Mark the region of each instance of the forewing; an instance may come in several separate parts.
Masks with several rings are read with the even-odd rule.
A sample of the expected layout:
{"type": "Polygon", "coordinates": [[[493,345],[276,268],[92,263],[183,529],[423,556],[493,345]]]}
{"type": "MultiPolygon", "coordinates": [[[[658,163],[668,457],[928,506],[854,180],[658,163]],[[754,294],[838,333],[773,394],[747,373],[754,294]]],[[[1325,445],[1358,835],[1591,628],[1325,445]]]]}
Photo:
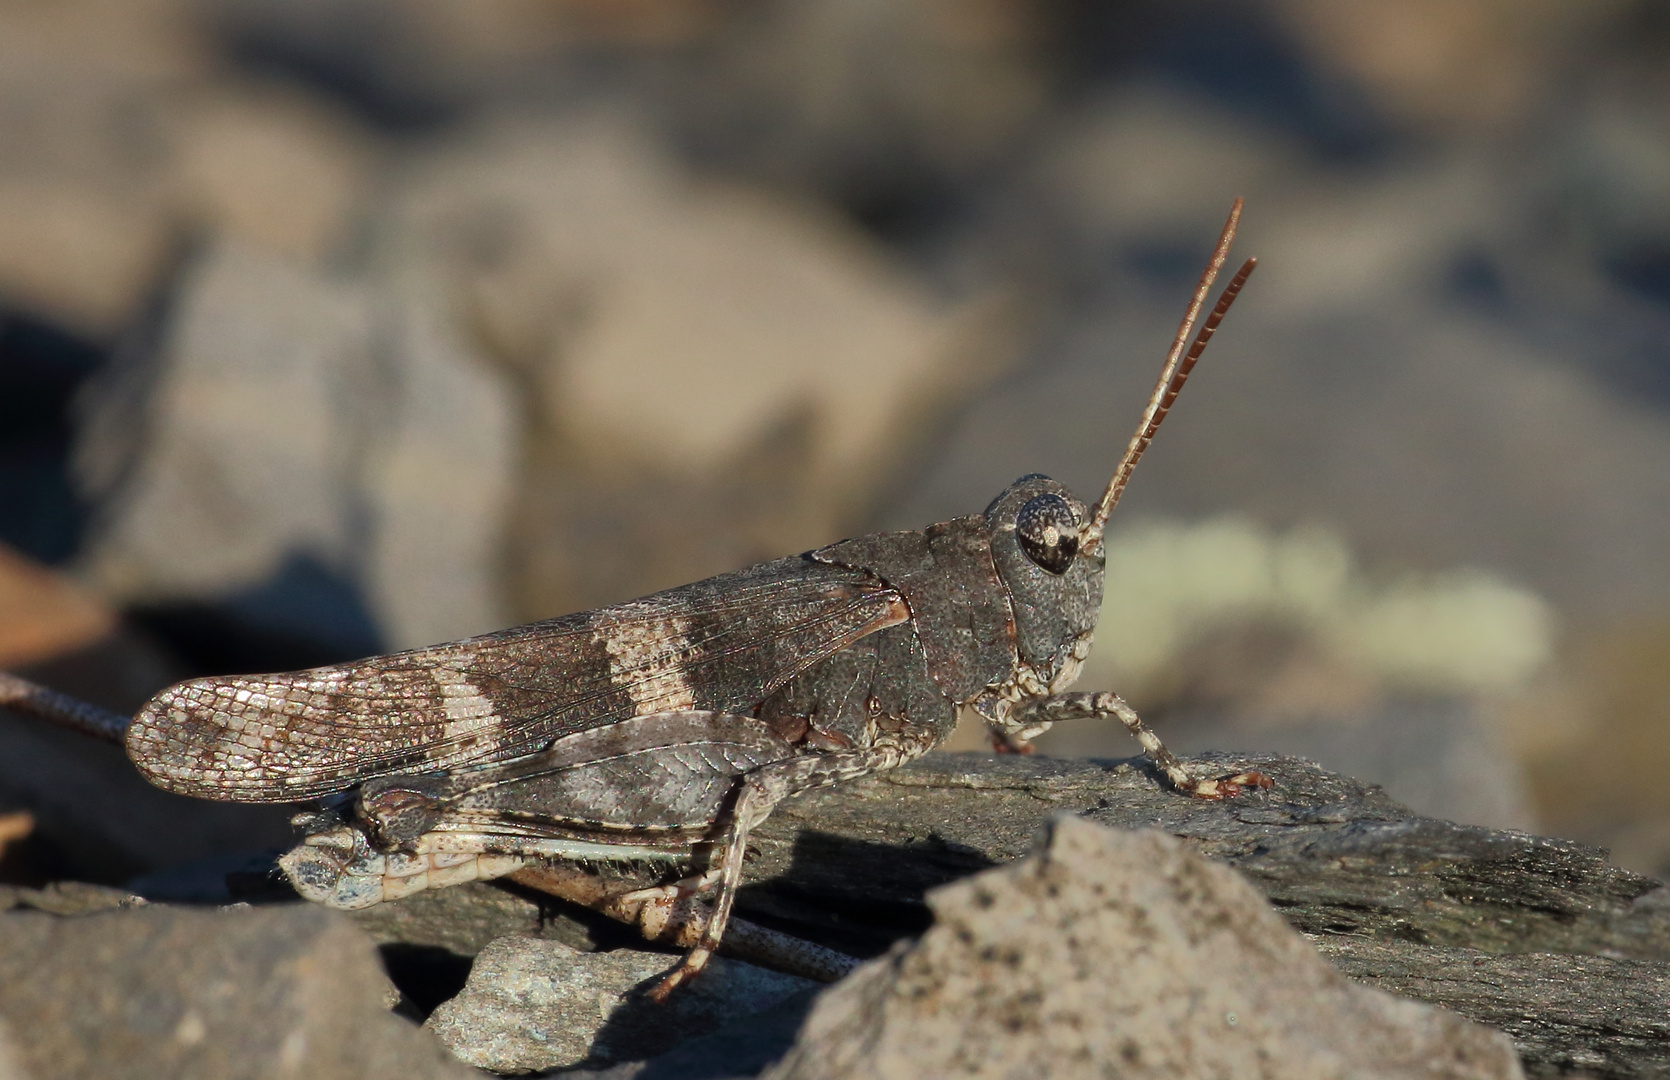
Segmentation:
{"type": "Polygon", "coordinates": [[[127,735],[128,754],[150,781],[168,790],[198,797],[250,802],[296,801],[340,791],[372,777],[441,772],[511,760],[538,752],[555,739],[636,716],[691,710],[746,714],[764,697],[818,659],[910,616],[900,596],[868,574],[795,557],[764,564],[638,600],[431,648],[294,673],[201,679],[180,684],[156,696],[137,715],[127,735]]]}

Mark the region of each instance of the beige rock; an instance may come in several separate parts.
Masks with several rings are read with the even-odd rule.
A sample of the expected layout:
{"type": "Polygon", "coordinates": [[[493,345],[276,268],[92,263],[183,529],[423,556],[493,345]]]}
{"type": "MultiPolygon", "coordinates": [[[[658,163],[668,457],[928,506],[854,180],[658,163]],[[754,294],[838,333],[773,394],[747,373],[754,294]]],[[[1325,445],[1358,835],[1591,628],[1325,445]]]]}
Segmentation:
{"type": "Polygon", "coordinates": [[[508,123],[452,145],[414,173],[390,216],[384,258],[439,264],[456,280],[476,339],[522,379],[528,424],[521,489],[510,527],[510,593],[520,616],[537,617],[620,599],[819,543],[845,530],[936,412],[980,386],[1009,346],[984,312],[941,304],[877,246],[821,211],[759,190],[703,180],[675,165],[634,123],[601,114],[558,125],[508,123]]]}
{"type": "Polygon", "coordinates": [[[349,222],[364,196],[374,160],[368,138],[341,115],[296,94],[265,88],[219,88],[198,94],[171,110],[168,119],[171,148],[168,179],[178,211],[186,221],[218,230],[233,239],[305,261],[321,261],[342,244],[349,222]]]}
{"type": "Polygon", "coordinates": [[[1116,832],[1072,817],[1059,817],[1031,857],[929,893],[936,922],[923,938],[865,966],[821,996],[789,1055],[766,1075],[775,1080],[846,1077],[992,1076],[1068,1077],[1373,1077],[1518,1078],[1521,1070],[1507,1037],[1436,1008],[1357,986],[1338,973],[1235,872],[1194,855],[1180,841],[1156,831],[1116,832]]]}
{"type": "Polygon", "coordinates": [[[293,92],[212,81],[198,19],[188,4],[167,0],[72,0],[59,4],[17,3],[0,6],[0,296],[94,336],[113,337],[126,326],[186,235],[214,230],[291,257],[318,259],[338,244],[364,190],[373,159],[365,136],[343,117],[293,92]]]}
{"type": "Polygon", "coordinates": [[[0,544],[0,668],[14,669],[89,644],[115,629],[116,613],[61,575],[0,544]]]}
{"type": "Polygon", "coordinates": [[[210,50],[194,26],[191,0],[58,0],[48,3],[21,0],[0,5],[0,81],[16,84],[74,80],[107,83],[114,80],[151,85],[202,76],[211,64],[210,50]]]}
{"type": "Polygon", "coordinates": [[[44,178],[0,177],[0,292],[11,304],[40,313],[93,336],[112,337],[132,314],[166,259],[169,237],[168,221],[155,200],[138,197],[126,199],[102,185],[44,178]]]}
{"type": "Polygon", "coordinates": [[[131,315],[164,263],[173,238],[157,164],[165,158],[155,125],[158,96],[200,77],[206,66],[204,50],[176,0],[67,0],[61,3],[11,3],[0,5],[0,294],[8,301],[97,336],[113,336],[131,315]]]}
{"type": "Polygon", "coordinates": [[[1066,9],[1033,0],[823,0],[817,3],[775,2],[745,6],[709,47],[686,92],[699,103],[687,118],[752,168],[819,189],[858,197],[908,187],[924,175],[954,174],[991,163],[1046,112],[1057,72],[1051,56],[1066,9]]]}
{"type": "Polygon", "coordinates": [[[745,187],[706,181],[685,172],[633,123],[605,114],[562,125],[510,125],[452,146],[414,179],[402,201],[408,223],[454,262],[468,282],[486,294],[479,314],[496,340],[532,345],[547,403],[584,441],[611,446],[611,453],[697,473],[727,459],[790,410],[808,402],[819,414],[818,451],[822,464],[836,469],[863,464],[887,441],[900,408],[941,377],[960,342],[953,315],[871,242],[813,206],[745,187]],[[545,318],[545,338],[530,337],[529,322],[545,318]]]}
{"type": "Polygon", "coordinates": [[[1526,3],[1509,0],[1420,0],[1389,5],[1341,5],[1319,0],[1277,0],[1269,8],[1313,54],[1322,67],[1367,89],[1378,106],[1401,121],[1449,131],[1483,128],[1508,122],[1536,122],[1530,110],[1545,103],[1574,65],[1591,60],[1597,41],[1614,32],[1630,6],[1620,0],[1582,3],[1548,0],[1526,3]]]}

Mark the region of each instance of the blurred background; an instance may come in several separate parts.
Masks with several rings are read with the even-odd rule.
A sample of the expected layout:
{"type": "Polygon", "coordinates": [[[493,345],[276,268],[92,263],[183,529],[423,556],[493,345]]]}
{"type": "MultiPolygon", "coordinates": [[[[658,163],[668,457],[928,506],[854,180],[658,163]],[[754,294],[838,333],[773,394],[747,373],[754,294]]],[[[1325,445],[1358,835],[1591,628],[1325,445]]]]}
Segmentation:
{"type": "MultiPolygon", "coordinates": [[[[838,538],[977,512],[1016,475],[1041,470],[1093,498],[1113,469],[1232,197],[1248,198],[1238,253],[1263,262],[1121,504],[1109,537],[1108,601],[1084,687],[1119,689],[1179,748],[1293,752],[1372,781],[1427,814],[1601,842],[1641,872],[1670,871],[1670,1],[1664,0],[1124,0],[0,0],[0,664],[124,712],[186,675],[295,668],[412,647],[632,597],[838,538]]],[[[191,803],[147,789],[114,749],[0,716],[0,880],[123,880],[288,840],[285,809],[191,803]]],[[[1130,756],[1124,733],[1080,724],[1042,739],[1046,753],[1130,756]]]]}

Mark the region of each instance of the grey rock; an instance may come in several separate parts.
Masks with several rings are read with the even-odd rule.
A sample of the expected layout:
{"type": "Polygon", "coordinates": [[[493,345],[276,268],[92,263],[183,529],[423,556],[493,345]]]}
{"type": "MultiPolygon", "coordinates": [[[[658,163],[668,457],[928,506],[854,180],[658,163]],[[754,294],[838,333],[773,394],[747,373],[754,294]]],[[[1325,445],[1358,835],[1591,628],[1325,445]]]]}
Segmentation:
{"type": "Polygon", "coordinates": [[[690,1039],[657,1058],[642,1064],[633,1075],[637,1080],[729,1080],[734,1077],[752,1077],[780,1059],[789,1049],[820,991],[808,989],[791,996],[773,1008],[733,1020],[709,1034],[690,1039]]]}
{"type": "Polygon", "coordinates": [[[0,913],[0,1004],[21,1068],[31,1076],[120,1078],[358,1077],[398,1075],[415,1079],[472,1076],[431,1037],[385,1010],[390,990],[371,942],[341,915],[307,906],[206,911],[151,905],[65,918],[34,910],[0,913]]]}
{"type": "Polygon", "coordinates": [[[329,561],[343,560],[351,543],[345,501],[361,463],[364,401],[373,385],[372,320],[364,287],[319,275],[257,250],[233,244],[211,244],[185,266],[176,285],[176,299],[156,355],[127,357],[104,377],[88,401],[88,419],[77,448],[77,464],[85,489],[105,498],[108,509],[82,557],[84,574],[106,595],[127,602],[211,598],[264,581],[292,553],[305,550],[329,561]]]}
{"type": "Polygon", "coordinates": [[[580,952],[560,942],[508,936],[492,943],[477,956],[464,992],[435,1011],[426,1024],[465,1062],[500,1072],[517,1072],[654,1057],[684,1038],[710,1031],[729,1018],[767,1010],[815,983],[717,957],[703,974],[660,1005],[643,996],[677,960],[666,954],[624,949],[599,953],[580,952]]]}
{"type": "Polygon", "coordinates": [[[315,641],[340,657],[421,645],[505,626],[496,574],[502,513],[510,495],[518,426],[508,384],[464,340],[445,292],[422,268],[399,266],[377,272],[325,273],[246,245],[219,242],[206,245],[183,266],[155,353],[131,350],[89,392],[75,454],[80,484],[102,513],[81,557],[80,571],[101,594],[126,604],[195,602],[233,609],[233,621],[273,635],[315,641]]]}
{"type": "MultiPolygon", "coordinates": [[[[1529,1069],[1559,1069],[1561,1061],[1619,1061],[1628,1064],[1604,1075],[1649,1075],[1670,1068],[1670,1048],[1634,1034],[1662,1022],[1663,1011],[1637,992],[1641,971],[1618,965],[1583,966],[1593,954],[1639,961],[1660,972],[1670,963],[1670,911],[1653,881],[1609,864],[1601,850],[1571,842],[1422,818],[1372,787],[1293,759],[1210,756],[1194,759],[1194,767],[1222,774],[1253,765],[1275,778],[1275,788],[1216,804],[1187,799],[1168,790],[1145,766],[1122,763],[936,753],[893,773],[802,796],[784,805],[757,831],[738,913],[859,956],[875,956],[900,938],[926,930],[932,920],[924,896],[930,889],[1024,855],[1041,817],[1063,811],[1118,828],[1160,827],[1208,857],[1237,868],[1259,887],[1292,925],[1320,939],[1346,944],[1405,941],[1432,952],[1434,969],[1447,963],[1448,948],[1515,958],[1540,953],[1549,971],[1568,963],[1567,995],[1544,995],[1539,982],[1493,981],[1489,968],[1477,968],[1482,985],[1470,988],[1473,969],[1450,966],[1454,991],[1429,998],[1476,1019],[1495,1023],[1512,1011],[1542,1034],[1518,1043],[1529,1069]],[[1597,1011],[1611,1017],[1605,1025],[1588,1021],[1597,1011]]],[[[1438,984],[1411,981],[1407,992],[1422,997],[1438,984]]]]}
{"type": "Polygon", "coordinates": [[[1610,957],[1543,954],[1496,955],[1475,950],[1431,946],[1402,941],[1368,941],[1352,938],[1319,938],[1318,950],[1342,972],[1370,986],[1440,1005],[1504,1030],[1539,1073],[1574,1073],[1604,1076],[1663,1075],[1665,1046],[1670,1043],[1670,968],[1663,964],[1610,957]]]}
{"type": "Polygon", "coordinates": [[[378,386],[383,413],[368,442],[356,509],[364,513],[363,584],[378,625],[390,646],[407,649],[501,628],[513,622],[501,598],[502,520],[512,504],[521,424],[513,387],[470,340],[437,274],[399,265],[377,279],[382,383],[378,386]]]}
{"type": "Polygon", "coordinates": [[[819,991],[809,989],[793,995],[769,1010],[734,1019],[706,1035],[691,1038],[650,1061],[623,1062],[597,1069],[580,1069],[562,1074],[571,1080],[737,1080],[754,1077],[781,1058],[790,1049],[819,991]]]}
{"type": "Polygon", "coordinates": [[[1274,788],[1219,802],[1190,799],[1171,791],[1145,764],[971,754],[933,754],[894,772],[803,795],[782,807],[759,829],[738,912],[859,955],[876,955],[899,936],[927,929],[926,890],[1025,854],[1043,817],[1065,811],[1114,828],[1160,827],[1249,876],[1301,931],[1379,939],[1399,938],[1499,952],[1598,952],[1670,962],[1670,933],[1632,936],[1620,928],[1648,916],[1631,905],[1659,883],[1609,864],[1603,851],[1577,843],[1420,817],[1374,787],[1290,758],[1201,755],[1191,766],[1210,775],[1257,767],[1275,779],[1274,788]]]}
{"type": "Polygon", "coordinates": [[[1434,1008],[1355,985],[1322,959],[1238,873],[1208,862],[1160,831],[1113,831],[1067,816],[1055,819],[1034,856],[930,893],[936,924],[920,940],[866,966],[820,997],[788,1057],[766,1074],[776,1080],[847,1077],[988,1076],[1203,1076],[1512,1078],[1522,1075],[1511,1044],[1503,1035],[1434,1008]]]}

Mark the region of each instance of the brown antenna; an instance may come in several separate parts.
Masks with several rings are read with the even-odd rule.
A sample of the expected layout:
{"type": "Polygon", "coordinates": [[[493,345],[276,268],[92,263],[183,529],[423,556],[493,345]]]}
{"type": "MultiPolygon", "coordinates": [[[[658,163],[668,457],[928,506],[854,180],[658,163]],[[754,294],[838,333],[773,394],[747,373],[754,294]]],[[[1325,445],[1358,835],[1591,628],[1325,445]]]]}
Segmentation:
{"type": "Polygon", "coordinates": [[[1216,276],[1224,264],[1236,231],[1243,204],[1242,198],[1236,198],[1212,256],[1198,283],[1143,416],[1108,487],[1097,504],[1088,531],[1098,536],[1122,493],[1137,462],[1147,448],[1201,354],[1257,263],[1257,258],[1249,258],[1233,277],[1185,353],[1185,345],[1216,276]]]}

